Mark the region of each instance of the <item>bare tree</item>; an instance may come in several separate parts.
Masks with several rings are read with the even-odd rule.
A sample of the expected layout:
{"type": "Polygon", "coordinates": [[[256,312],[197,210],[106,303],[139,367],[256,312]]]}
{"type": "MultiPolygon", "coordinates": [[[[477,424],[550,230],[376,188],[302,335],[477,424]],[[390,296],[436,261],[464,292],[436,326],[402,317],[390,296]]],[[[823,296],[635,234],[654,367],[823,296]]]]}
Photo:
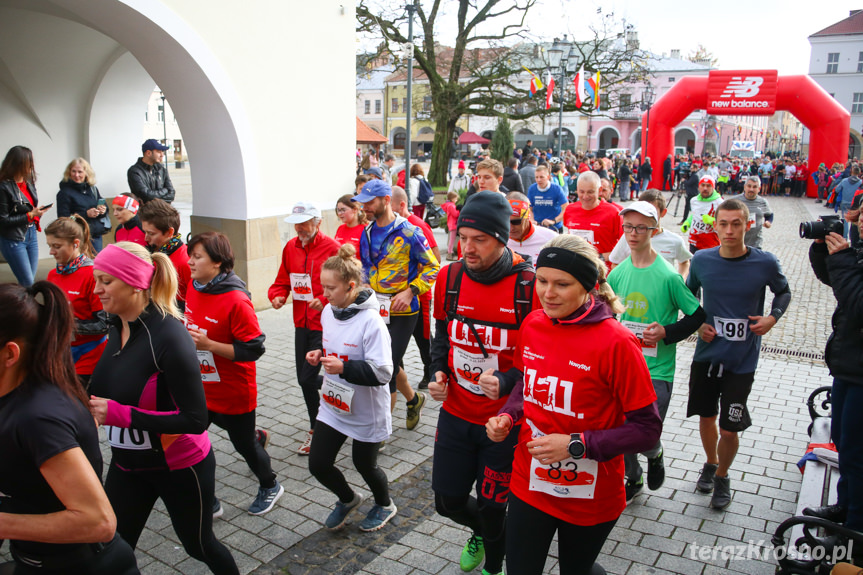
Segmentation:
{"type": "MultiPolygon", "coordinates": [[[[418,44],[413,47],[415,66],[429,85],[435,130],[429,179],[433,185],[445,185],[453,144],[453,136],[458,120],[464,115],[505,116],[514,121],[559,111],[545,109],[545,90],[533,98],[529,97],[529,79],[523,65],[542,75],[548,65],[548,41],[544,45],[533,40],[525,26],[525,18],[539,0],[425,0],[416,2],[419,25],[418,44]],[[441,46],[439,28],[446,29],[444,7],[456,6],[454,36],[451,46],[441,46]]],[[[583,63],[586,72],[602,71],[601,91],[606,98],[623,85],[643,79],[645,56],[631,39],[632,26],[602,16],[599,25],[592,27],[593,39],[574,43],[570,52],[567,84],[571,82],[575,70],[583,63]]],[[[380,0],[359,0],[357,8],[358,31],[381,39],[378,54],[385,52],[396,54],[407,42],[406,28],[407,14],[403,8],[393,9],[391,3],[380,0]]],[[[564,104],[565,111],[576,110],[573,99],[569,97],[564,104]]],[[[589,101],[579,110],[584,114],[592,111],[593,103],[589,101]]]]}
{"type": "Polygon", "coordinates": [[[708,64],[712,69],[718,66],[719,62],[718,58],[703,45],[699,43],[696,50],[691,52],[687,57],[688,60],[695,63],[699,63],[708,64]]]}

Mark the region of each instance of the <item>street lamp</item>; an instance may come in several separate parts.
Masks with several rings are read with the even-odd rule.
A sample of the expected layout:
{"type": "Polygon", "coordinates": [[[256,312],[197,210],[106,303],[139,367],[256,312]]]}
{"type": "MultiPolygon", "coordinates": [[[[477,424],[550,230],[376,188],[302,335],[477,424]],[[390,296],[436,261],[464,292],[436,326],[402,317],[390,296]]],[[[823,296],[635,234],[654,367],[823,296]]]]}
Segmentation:
{"type": "MultiPolygon", "coordinates": [[[[166,105],[165,107],[166,99],[164,92],[160,90],[161,105],[160,109],[162,113],[163,129],[163,142],[167,147],[166,116],[166,105]]],[[[166,173],[167,176],[168,170],[168,161],[167,154],[165,154],[164,158],[166,173]]]]}
{"type": "Polygon", "coordinates": [[[644,134],[644,141],[645,143],[641,158],[642,162],[647,156],[647,152],[649,141],[649,119],[650,109],[654,101],[655,95],[655,89],[651,83],[647,83],[642,92],[642,102],[641,106],[643,111],[646,110],[646,124],[644,134]]]}
{"type": "Polygon", "coordinates": [[[552,47],[548,50],[550,65],[553,69],[559,68],[560,72],[559,120],[558,131],[558,155],[562,156],[563,149],[562,142],[562,121],[564,101],[564,96],[567,68],[567,64],[570,58],[571,50],[571,42],[568,41],[565,33],[562,40],[555,39],[552,47]]]}

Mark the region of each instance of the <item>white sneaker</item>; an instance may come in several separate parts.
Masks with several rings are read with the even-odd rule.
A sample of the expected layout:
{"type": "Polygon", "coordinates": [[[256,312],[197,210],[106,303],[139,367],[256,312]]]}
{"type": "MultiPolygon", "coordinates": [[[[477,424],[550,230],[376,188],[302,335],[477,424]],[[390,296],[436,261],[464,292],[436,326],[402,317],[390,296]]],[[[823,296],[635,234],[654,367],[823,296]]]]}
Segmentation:
{"type": "Polygon", "coordinates": [[[307,456],[310,454],[310,450],[313,436],[313,431],[309,431],[307,436],[303,444],[299,447],[297,451],[299,455],[303,456],[307,456]]]}

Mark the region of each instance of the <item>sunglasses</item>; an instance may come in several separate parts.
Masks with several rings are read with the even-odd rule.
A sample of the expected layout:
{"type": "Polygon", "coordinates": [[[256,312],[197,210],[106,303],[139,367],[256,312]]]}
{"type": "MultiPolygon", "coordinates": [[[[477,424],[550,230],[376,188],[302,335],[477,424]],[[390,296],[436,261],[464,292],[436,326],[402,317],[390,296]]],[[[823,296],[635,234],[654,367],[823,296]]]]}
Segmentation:
{"type": "Polygon", "coordinates": [[[522,225],[523,221],[523,218],[519,218],[515,219],[511,219],[510,222],[511,226],[518,226],[522,225]]]}

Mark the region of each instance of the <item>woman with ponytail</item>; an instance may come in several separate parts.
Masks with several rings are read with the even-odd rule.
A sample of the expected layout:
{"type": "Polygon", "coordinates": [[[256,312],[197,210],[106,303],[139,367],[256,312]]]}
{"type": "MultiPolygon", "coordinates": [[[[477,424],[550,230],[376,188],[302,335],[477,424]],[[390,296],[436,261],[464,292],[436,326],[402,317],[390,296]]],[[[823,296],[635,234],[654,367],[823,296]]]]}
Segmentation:
{"type": "Polygon", "coordinates": [[[506,572],[522,575],[541,575],[555,531],[558,535],[560,572],[575,575],[588,575],[609,533],[625,507],[624,467],[623,454],[650,450],[658,441],[662,425],[655,402],[656,396],[638,339],[613,317],[624,309],[606,281],[606,267],[594,247],[578,236],[564,235],[552,238],[539,253],[536,268],[536,290],[543,309],[532,312],[522,323],[514,367],[524,374],[499,415],[489,419],[485,429],[492,441],[503,441],[512,426],[524,419],[514,456],[506,529],[506,572]]]}
{"type": "Polygon", "coordinates": [[[47,280],[56,285],[64,292],[72,307],[75,323],[72,345],[72,354],[76,373],[86,389],[94,369],[106,345],[108,328],[107,315],[103,310],[101,302],[94,292],[93,263],[94,251],[92,247],[88,222],[78,214],[74,214],[70,217],[61,217],[50,224],[45,231],[50,253],[57,263],[56,268],[49,272],[47,280]]]}
{"type": "Polygon", "coordinates": [[[322,365],[325,375],[309,459],[309,468],[314,477],[340,499],[324,524],[330,531],[342,528],[349,517],[362,503],[363,497],[352,489],[334,463],[342,446],[348,437],[352,438],[352,453],[354,465],[373,493],[374,505],[359,525],[361,531],[374,531],[383,527],[398,511],[389,495],[387,477],[377,464],[377,457],[381,443],[387,439],[392,432],[389,385],[393,370],[390,335],[379,311],[379,305],[373,291],[363,287],[363,269],[352,244],[346,244],[322,264],[321,281],[324,295],[329,302],[322,312],[322,349],[309,351],[305,359],[313,366],[322,365]]]}
{"type": "Polygon", "coordinates": [[[87,397],[76,376],[68,346],[73,332],[73,315],[62,291],[50,282],[41,281],[28,288],[13,284],[0,284],[0,460],[4,466],[0,478],[0,540],[9,539],[14,562],[0,567],[0,572],[21,575],[41,574],[132,575],[139,573],[132,550],[116,533],[116,518],[101,484],[102,462],[97,429],[87,407],[87,397]]]}
{"type": "Polygon", "coordinates": [[[90,385],[90,410],[97,422],[105,427],[112,454],[105,489],[117,516],[117,530],[134,549],[157,499],[161,498],[169,512],[176,533],[188,554],[206,563],[213,573],[231,575],[239,572],[229,551],[213,535],[211,506],[214,499],[215,477],[215,458],[206,432],[207,407],[194,343],[184,325],[175,301],[177,286],[176,272],[168,256],[162,253],[151,254],[137,244],[122,242],[105,247],[94,260],[95,292],[110,316],[108,345],[93,373],[90,385]]]}

